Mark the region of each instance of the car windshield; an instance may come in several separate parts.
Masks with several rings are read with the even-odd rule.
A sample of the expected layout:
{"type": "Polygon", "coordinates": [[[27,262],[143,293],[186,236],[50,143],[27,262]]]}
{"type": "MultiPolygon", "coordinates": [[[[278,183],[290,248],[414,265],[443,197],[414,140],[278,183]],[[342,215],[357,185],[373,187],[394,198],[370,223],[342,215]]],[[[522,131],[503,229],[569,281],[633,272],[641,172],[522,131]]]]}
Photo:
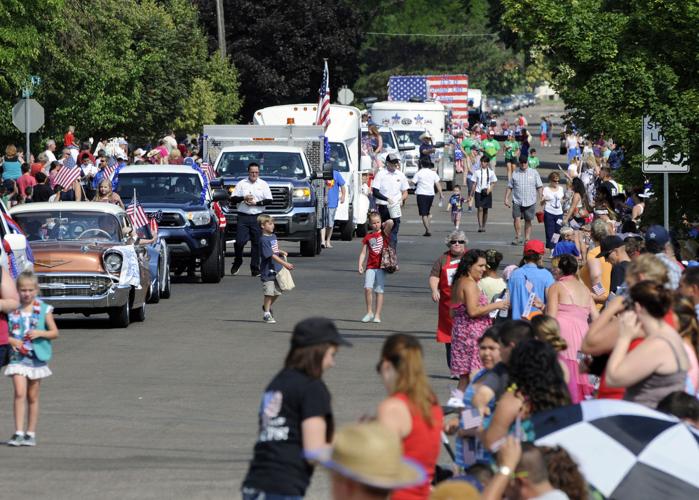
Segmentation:
{"type": "Polygon", "coordinates": [[[333,142],[329,142],[330,152],[330,160],[333,164],[335,169],[340,172],[349,172],[350,168],[345,145],[342,143],[333,142]]]}
{"type": "Polygon", "coordinates": [[[178,203],[197,202],[201,199],[202,185],[198,174],[194,171],[190,173],[171,173],[165,172],[161,173],[151,172],[122,172],[119,176],[119,186],[118,191],[125,204],[129,203],[135,190],[138,202],[165,202],[178,203]]]}
{"type": "Polygon", "coordinates": [[[22,229],[29,241],[57,240],[61,241],[84,240],[97,240],[118,242],[121,238],[120,219],[113,214],[96,211],[63,211],[57,209],[49,211],[42,211],[13,214],[13,218],[22,229]]]}
{"type": "Polygon", "coordinates": [[[424,133],[424,130],[393,130],[396,134],[398,142],[402,146],[410,143],[417,146],[421,144],[420,135],[424,133]]]}
{"type": "Polygon", "coordinates": [[[257,163],[260,167],[260,176],[262,179],[272,177],[281,177],[303,179],[307,177],[302,159],[301,154],[292,152],[282,152],[274,151],[270,152],[248,151],[237,151],[233,152],[223,152],[217,167],[217,171],[218,175],[223,176],[246,177],[249,163],[257,163]]]}

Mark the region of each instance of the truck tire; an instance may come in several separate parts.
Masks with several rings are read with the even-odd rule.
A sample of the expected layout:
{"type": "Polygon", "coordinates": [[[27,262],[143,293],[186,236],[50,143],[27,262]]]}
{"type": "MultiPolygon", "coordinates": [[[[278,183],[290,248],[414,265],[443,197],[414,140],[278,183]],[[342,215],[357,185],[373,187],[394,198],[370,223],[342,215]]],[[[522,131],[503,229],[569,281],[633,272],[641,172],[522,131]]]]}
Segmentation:
{"type": "Polygon", "coordinates": [[[221,281],[220,266],[221,251],[220,248],[221,241],[220,237],[216,236],[214,242],[212,250],[208,257],[201,262],[201,278],[203,283],[217,283],[221,281]]]}
{"type": "Polygon", "coordinates": [[[353,234],[354,230],[352,221],[350,220],[349,220],[341,224],[341,239],[344,241],[351,241],[352,239],[353,234]]]}
{"type": "Polygon", "coordinates": [[[310,239],[300,242],[300,252],[303,257],[312,257],[316,255],[316,239],[315,235],[310,239]]]}
{"type": "Polygon", "coordinates": [[[322,249],[322,243],[320,236],[320,229],[316,230],[316,239],[315,254],[318,255],[321,253],[322,249]]]}
{"type": "Polygon", "coordinates": [[[109,313],[108,311],[110,324],[114,328],[125,328],[129,326],[130,320],[130,298],[123,306],[119,307],[110,308],[109,313]]]}

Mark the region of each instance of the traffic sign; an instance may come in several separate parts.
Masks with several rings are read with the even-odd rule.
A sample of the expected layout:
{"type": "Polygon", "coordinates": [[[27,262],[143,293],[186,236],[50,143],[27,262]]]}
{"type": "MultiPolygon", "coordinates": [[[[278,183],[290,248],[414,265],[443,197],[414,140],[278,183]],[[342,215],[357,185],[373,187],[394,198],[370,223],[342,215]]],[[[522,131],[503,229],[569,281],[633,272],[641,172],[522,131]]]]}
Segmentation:
{"type": "Polygon", "coordinates": [[[689,166],[683,154],[679,154],[671,161],[663,158],[662,151],[665,143],[665,139],[659,126],[655,123],[651,121],[650,117],[645,116],[643,120],[642,151],[644,158],[642,169],[643,173],[689,173],[689,166]]]}
{"type": "Polygon", "coordinates": [[[12,110],[12,122],[22,133],[35,133],[44,123],[44,109],[35,99],[20,99],[15,105],[12,110]],[[28,109],[29,131],[26,126],[27,120],[27,105],[28,109]]]}
{"type": "Polygon", "coordinates": [[[338,102],[343,105],[348,105],[352,103],[354,99],[354,94],[350,89],[346,87],[342,87],[338,92],[338,102]]]}

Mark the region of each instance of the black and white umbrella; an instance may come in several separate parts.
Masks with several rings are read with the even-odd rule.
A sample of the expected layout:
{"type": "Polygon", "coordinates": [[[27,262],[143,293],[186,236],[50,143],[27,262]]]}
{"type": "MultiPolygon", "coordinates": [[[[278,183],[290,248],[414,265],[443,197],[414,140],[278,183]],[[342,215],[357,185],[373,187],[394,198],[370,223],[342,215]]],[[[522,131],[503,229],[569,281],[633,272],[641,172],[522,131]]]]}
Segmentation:
{"type": "Polygon", "coordinates": [[[566,449],[577,462],[586,480],[607,498],[620,499],[634,499],[655,498],[664,500],[699,499],[699,431],[673,417],[634,403],[616,400],[592,400],[534,415],[532,419],[536,437],[535,445],[560,446],[566,449]]]}

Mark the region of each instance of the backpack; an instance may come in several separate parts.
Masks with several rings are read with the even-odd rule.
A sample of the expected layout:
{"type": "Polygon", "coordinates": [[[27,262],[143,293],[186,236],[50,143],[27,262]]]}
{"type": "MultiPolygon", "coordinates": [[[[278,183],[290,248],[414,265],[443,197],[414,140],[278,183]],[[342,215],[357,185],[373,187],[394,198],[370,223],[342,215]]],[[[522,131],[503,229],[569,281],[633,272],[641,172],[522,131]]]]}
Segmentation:
{"type": "Polygon", "coordinates": [[[395,248],[392,247],[389,242],[385,242],[381,252],[381,257],[380,268],[384,270],[387,273],[391,274],[399,270],[397,255],[395,248]]]}

